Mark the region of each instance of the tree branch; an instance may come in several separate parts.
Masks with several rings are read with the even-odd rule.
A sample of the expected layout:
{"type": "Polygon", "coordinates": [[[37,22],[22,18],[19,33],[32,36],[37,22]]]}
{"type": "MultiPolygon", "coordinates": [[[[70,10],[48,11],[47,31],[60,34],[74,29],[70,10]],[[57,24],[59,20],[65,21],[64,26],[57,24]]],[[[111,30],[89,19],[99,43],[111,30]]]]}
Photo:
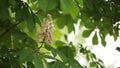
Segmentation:
{"type": "Polygon", "coordinates": [[[10,27],[5,31],[1,34],[0,33],[0,38],[1,38],[11,31],[13,29],[19,24],[22,22],[19,22],[15,24],[10,27]]]}

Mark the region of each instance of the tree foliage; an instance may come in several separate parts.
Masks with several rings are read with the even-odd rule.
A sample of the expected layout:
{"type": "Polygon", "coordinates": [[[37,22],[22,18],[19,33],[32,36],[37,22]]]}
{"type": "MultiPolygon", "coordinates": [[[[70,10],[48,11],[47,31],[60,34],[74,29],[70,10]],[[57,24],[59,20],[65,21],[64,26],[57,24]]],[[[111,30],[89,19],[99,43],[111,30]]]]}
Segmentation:
{"type": "MultiPolygon", "coordinates": [[[[120,12],[119,8],[120,8],[119,0],[1,0],[0,3],[0,55],[0,68],[82,68],[86,67],[82,65],[75,59],[75,57],[77,53],[77,48],[71,43],[69,43],[67,39],[67,35],[64,35],[60,30],[61,29],[62,29],[66,26],[68,30],[68,34],[75,30],[74,24],[80,19],[81,21],[80,25],[86,27],[86,29],[82,34],[83,37],[89,37],[92,32],[95,32],[93,37],[92,40],[93,45],[97,45],[99,43],[98,40],[98,35],[101,39],[101,43],[106,47],[106,43],[105,38],[108,34],[114,37],[115,42],[119,36],[119,25],[120,15],[119,17],[120,12]],[[60,40],[60,36],[61,37],[65,36],[65,41],[60,40]],[[52,25],[54,25],[54,34],[52,33],[53,27],[52,25]],[[53,61],[48,61],[48,59],[50,59],[53,61]],[[52,43],[50,42],[53,41],[52,43]]],[[[102,61],[98,58],[97,58],[95,54],[91,53],[92,52],[82,45],[77,45],[80,46],[80,53],[81,53],[86,56],[86,60],[87,59],[89,63],[89,67],[102,68],[104,68],[104,65],[102,61]]],[[[116,49],[119,50],[119,48],[116,49]]]]}

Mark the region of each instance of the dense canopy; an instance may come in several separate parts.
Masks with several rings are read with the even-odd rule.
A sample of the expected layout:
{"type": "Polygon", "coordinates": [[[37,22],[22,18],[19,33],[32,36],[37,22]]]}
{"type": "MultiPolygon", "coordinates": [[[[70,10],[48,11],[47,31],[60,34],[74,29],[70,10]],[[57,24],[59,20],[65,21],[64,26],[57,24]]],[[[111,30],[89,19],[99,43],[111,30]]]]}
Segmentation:
{"type": "MultiPolygon", "coordinates": [[[[114,37],[115,42],[116,41],[120,34],[119,35],[120,26],[119,28],[120,22],[119,24],[120,16],[120,5],[119,0],[0,0],[0,68],[84,68],[88,67],[99,68],[104,68],[104,64],[103,61],[96,57],[96,55],[94,54],[80,43],[76,46],[70,42],[68,42],[68,38],[67,33],[71,33],[73,30],[75,33],[75,29],[74,24],[76,24],[80,19],[80,28],[85,27],[86,29],[82,32],[82,36],[86,38],[89,37],[92,32],[95,32],[93,37],[92,40],[93,45],[97,45],[99,43],[98,38],[99,37],[101,38],[101,42],[103,46],[106,46],[106,43],[105,38],[108,34],[114,37]],[[85,55],[86,58],[89,64],[90,65],[82,65],[75,59],[78,49],[80,53],[81,54],[85,55]],[[60,30],[64,28],[67,27],[67,32],[64,33],[60,30]],[[62,41],[61,37],[63,37],[62,41]]],[[[117,50],[120,51],[120,49],[118,46],[117,50]]]]}

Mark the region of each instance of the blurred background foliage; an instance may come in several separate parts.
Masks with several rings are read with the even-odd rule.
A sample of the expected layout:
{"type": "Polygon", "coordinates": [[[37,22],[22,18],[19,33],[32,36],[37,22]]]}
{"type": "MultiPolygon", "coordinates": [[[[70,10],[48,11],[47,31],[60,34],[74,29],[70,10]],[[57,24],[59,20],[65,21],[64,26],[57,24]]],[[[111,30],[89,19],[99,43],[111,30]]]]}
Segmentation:
{"type": "MultiPolygon", "coordinates": [[[[80,25],[79,30],[84,27],[85,29],[81,30],[80,35],[81,33],[81,36],[86,38],[89,37],[92,32],[94,32],[94,37],[93,35],[92,41],[93,45],[97,45],[99,43],[98,38],[99,37],[101,38],[101,42],[103,46],[106,46],[106,43],[105,38],[108,34],[114,37],[114,41],[116,41],[119,36],[119,32],[120,28],[119,29],[120,22],[119,24],[120,16],[120,5],[119,0],[0,0],[0,52],[0,68],[87,68],[85,67],[92,68],[104,68],[104,64],[103,61],[96,57],[96,55],[94,54],[86,47],[81,44],[83,44],[82,42],[75,44],[69,41],[68,36],[71,32],[76,32],[74,25],[75,23],[76,25],[79,19],[80,21],[80,25]],[[80,54],[81,54],[85,56],[89,64],[88,66],[84,65],[81,65],[75,58],[78,50],[80,54]],[[53,33],[50,31],[54,30],[53,33]],[[45,24],[45,26],[42,25],[45,24]],[[41,34],[42,31],[42,36],[41,34]]],[[[115,48],[119,51],[120,51],[119,47],[115,48]]]]}

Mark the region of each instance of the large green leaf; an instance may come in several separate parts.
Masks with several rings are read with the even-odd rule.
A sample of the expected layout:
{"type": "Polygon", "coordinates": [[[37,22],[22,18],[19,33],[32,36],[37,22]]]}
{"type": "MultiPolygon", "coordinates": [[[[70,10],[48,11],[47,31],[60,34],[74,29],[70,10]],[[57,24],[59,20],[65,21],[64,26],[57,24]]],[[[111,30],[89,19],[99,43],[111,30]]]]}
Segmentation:
{"type": "Polygon", "coordinates": [[[35,23],[34,14],[28,14],[30,15],[26,16],[27,18],[26,19],[28,28],[30,32],[36,31],[35,30],[35,23]]]}
{"type": "Polygon", "coordinates": [[[22,62],[24,62],[28,61],[28,62],[33,60],[34,56],[34,54],[33,50],[29,49],[23,49],[22,51],[18,52],[19,57],[22,62]]]}
{"type": "Polygon", "coordinates": [[[58,3],[58,0],[38,0],[38,4],[39,8],[43,10],[45,12],[49,10],[51,10],[57,7],[58,3]]]}
{"type": "Polygon", "coordinates": [[[75,4],[73,0],[60,0],[61,10],[62,8],[63,14],[70,14],[73,19],[76,19],[79,13],[79,9],[78,8],[75,4]]]}
{"type": "Polygon", "coordinates": [[[36,54],[33,61],[34,61],[35,68],[44,68],[43,62],[41,56],[38,54],[36,54]]]}
{"type": "Polygon", "coordinates": [[[78,21],[74,21],[69,15],[60,15],[57,20],[56,23],[57,21],[56,25],[57,23],[58,28],[64,28],[62,27],[67,26],[68,30],[69,33],[73,31],[75,31],[74,24],[75,23],[78,21]]]}
{"type": "Polygon", "coordinates": [[[25,2],[25,5],[21,6],[23,7],[19,6],[16,8],[18,9],[14,11],[16,11],[15,18],[16,16],[16,21],[22,22],[25,21],[27,22],[27,26],[29,31],[31,32],[35,31],[35,26],[36,20],[38,23],[37,18],[35,20],[35,15],[34,14],[27,4],[25,2]]]}
{"type": "Polygon", "coordinates": [[[57,19],[56,24],[58,27],[59,28],[61,29],[62,28],[66,25],[67,21],[66,23],[66,16],[64,16],[60,15],[57,19]]]}
{"type": "Polygon", "coordinates": [[[70,47],[66,46],[61,46],[57,48],[57,49],[63,53],[67,58],[73,58],[74,56],[73,52],[70,47]]]}
{"type": "MultiPolygon", "coordinates": [[[[63,47],[59,47],[57,48],[58,52],[59,55],[63,62],[68,64],[69,67],[76,68],[84,68],[78,63],[79,62],[74,59],[74,54],[72,50],[69,46],[61,46],[63,47]]],[[[76,53],[76,52],[75,51],[75,53],[76,53]]]]}

